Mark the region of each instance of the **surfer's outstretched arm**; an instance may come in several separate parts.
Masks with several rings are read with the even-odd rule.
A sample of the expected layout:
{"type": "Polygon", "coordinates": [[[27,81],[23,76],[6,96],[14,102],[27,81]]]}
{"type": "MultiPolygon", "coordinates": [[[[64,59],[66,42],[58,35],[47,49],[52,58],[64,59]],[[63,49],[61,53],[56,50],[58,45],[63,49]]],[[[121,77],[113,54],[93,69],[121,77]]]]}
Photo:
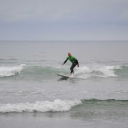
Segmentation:
{"type": "Polygon", "coordinates": [[[62,66],[66,63],[68,59],[66,59],[62,65],[62,66]]]}

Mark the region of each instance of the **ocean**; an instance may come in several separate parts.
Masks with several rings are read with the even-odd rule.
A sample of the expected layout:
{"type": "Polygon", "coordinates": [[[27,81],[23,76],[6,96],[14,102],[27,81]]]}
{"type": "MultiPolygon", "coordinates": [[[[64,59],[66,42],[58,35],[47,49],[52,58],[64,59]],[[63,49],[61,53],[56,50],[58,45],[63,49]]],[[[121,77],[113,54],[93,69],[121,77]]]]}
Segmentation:
{"type": "Polygon", "coordinates": [[[128,41],[0,41],[0,128],[42,128],[106,128],[128,128],[128,56],[128,41]],[[71,62],[68,61],[63,67],[62,65],[66,58],[68,52],[78,59],[80,67],[75,67],[74,72],[76,73],[70,78],[62,78],[56,74],[69,74],[70,70],[71,62]]]}

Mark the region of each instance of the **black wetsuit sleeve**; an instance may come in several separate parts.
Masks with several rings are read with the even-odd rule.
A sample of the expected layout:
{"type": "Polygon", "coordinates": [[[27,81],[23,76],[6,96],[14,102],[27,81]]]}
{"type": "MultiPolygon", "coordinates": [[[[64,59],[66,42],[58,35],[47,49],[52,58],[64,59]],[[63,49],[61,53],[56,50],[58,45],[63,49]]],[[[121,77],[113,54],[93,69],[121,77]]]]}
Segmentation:
{"type": "Polygon", "coordinates": [[[65,64],[66,63],[68,59],[66,59],[63,64],[65,64]]]}

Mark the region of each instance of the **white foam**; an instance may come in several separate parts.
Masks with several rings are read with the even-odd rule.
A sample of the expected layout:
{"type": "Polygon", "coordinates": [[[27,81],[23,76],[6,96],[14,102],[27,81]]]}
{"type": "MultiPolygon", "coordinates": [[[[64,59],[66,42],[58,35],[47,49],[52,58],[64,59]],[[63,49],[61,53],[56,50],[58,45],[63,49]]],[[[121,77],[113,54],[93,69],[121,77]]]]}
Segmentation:
{"type": "Polygon", "coordinates": [[[21,72],[22,71],[24,66],[26,65],[24,64],[22,64],[18,66],[1,66],[0,69],[0,77],[11,76],[17,75],[16,74],[21,72]]]}
{"type": "Polygon", "coordinates": [[[117,76],[114,71],[114,69],[120,69],[120,66],[112,66],[98,65],[95,65],[91,66],[86,66],[78,68],[77,69],[75,73],[76,77],[84,78],[87,79],[85,78],[98,77],[105,77],[103,78],[113,77],[117,76]]]}
{"type": "Polygon", "coordinates": [[[45,112],[52,111],[56,112],[60,111],[61,112],[70,110],[71,108],[77,105],[82,104],[82,101],[80,100],[57,100],[59,99],[52,101],[54,102],[50,101],[38,101],[34,103],[28,103],[30,102],[25,103],[13,104],[0,104],[0,111],[1,113],[14,112],[36,112],[34,111],[41,112],[45,112]]]}

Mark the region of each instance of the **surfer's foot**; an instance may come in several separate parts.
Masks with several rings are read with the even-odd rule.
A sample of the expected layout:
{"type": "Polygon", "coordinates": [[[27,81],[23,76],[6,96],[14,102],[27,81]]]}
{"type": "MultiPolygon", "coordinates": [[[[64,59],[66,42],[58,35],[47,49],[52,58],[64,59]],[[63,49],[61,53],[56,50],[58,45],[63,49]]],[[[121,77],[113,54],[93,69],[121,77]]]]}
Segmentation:
{"type": "Polygon", "coordinates": [[[71,76],[71,74],[68,75],[71,76]]]}

